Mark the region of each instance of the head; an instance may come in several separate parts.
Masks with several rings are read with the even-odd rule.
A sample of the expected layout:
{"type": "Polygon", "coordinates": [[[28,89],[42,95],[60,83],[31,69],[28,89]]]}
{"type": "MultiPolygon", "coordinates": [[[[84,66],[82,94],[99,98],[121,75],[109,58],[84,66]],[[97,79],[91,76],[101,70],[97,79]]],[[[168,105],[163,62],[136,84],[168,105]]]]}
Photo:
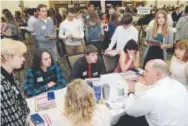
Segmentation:
{"type": "Polygon", "coordinates": [[[48,50],[44,49],[40,49],[42,50],[38,50],[35,54],[33,59],[33,63],[32,67],[37,69],[44,68],[42,67],[47,68],[54,64],[54,62],[52,61],[54,61],[51,54],[48,50]]]}
{"type": "Polygon", "coordinates": [[[184,62],[188,62],[188,40],[181,40],[179,41],[178,41],[175,47],[175,54],[174,54],[176,57],[184,62]]]}
{"type": "Polygon", "coordinates": [[[73,8],[69,8],[71,9],[68,9],[67,14],[67,20],[72,21],[73,20],[75,16],[75,12],[73,8]]]}
{"type": "Polygon", "coordinates": [[[126,13],[126,15],[125,13],[121,19],[121,25],[126,26],[131,24],[133,20],[132,15],[131,13],[126,13]]]}
{"type": "Polygon", "coordinates": [[[129,54],[135,54],[138,50],[138,44],[132,39],[128,41],[124,48],[124,52],[128,53],[129,54]]]}
{"type": "Polygon", "coordinates": [[[2,64],[9,66],[12,70],[16,69],[20,69],[22,66],[25,60],[24,56],[23,58],[24,53],[26,53],[27,49],[26,45],[22,42],[10,39],[1,39],[1,64],[4,65],[2,64]]]}
{"type": "Polygon", "coordinates": [[[2,11],[3,15],[5,12],[10,12],[10,10],[8,9],[3,9],[2,11]]]}
{"type": "Polygon", "coordinates": [[[88,63],[89,64],[96,63],[98,59],[98,51],[96,47],[92,45],[89,45],[85,47],[84,52],[85,57],[88,63]]]}
{"type": "Polygon", "coordinates": [[[19,11],[15,11],[15,16],[16,18],[20,18],[21,16],[21,12],[19,11]]]}
{"type": "Polygon", "coordinates": [[[180,7],[179,6],[175,8],[175,11],[179,12],[180,11],[180,7]]]}
{"type": "Polygon", "coordinates": [[[4,17],[7,23],[13,24],[16,25],[16,22],[11,12],[10,11],[6,11],[4,14],[4,17]]]}
{"type": "Polygon", "coordinates": [[[162,35],[165,36],[168,34],[168,30],[167,19],[167,12],[164,10],[160,10],[156,13],[154,21],[154,25],[152,35],[154,38],[156,36],[159,26],[162,26],[162,35]]]}
{"type": "Polygon", "coordinates": [[[88,11],[94,11],[94,4],[90,3],[88,6],[88,11]]]}
{"type": "Polygon", "coordinates": [[[148,61],[145,67],[144,78],[146,80],[147,84],[151,85],[154,84],[160,80],[168,76],[169,74],[169,69],[168,65],[162,60],[160,59],[154,59],[156,60],[152,60],[148,61]]]}
{"type": "Polygon", "coordinates": [[[78,125],[80,124],[78,123],[85,123],[91,120],[92,118],[93,113],[95,106],[95,97],[93,89],[86,83],[87,82],[81,79],[76,79],[67,85],[67,92],[65,96],[65,104],[64,102],[65,109],[64,107],[65,113],[64,111],[65,116],[70,117],[73,121],[75,126],[78,125]]]}
{"type": "Polygon", "coordinates": [[[47,18],[47,6],[44,4],[39,4],[37,7],[37,9],[38,13],[41,18],[47,18]]]}
{"type": "Polygon", "coordinates": [[[98,14],[94,11],[90,11],[90,14],[89,23],[93,22],[91,23],[98,24],[100,22],[98,14]]]}

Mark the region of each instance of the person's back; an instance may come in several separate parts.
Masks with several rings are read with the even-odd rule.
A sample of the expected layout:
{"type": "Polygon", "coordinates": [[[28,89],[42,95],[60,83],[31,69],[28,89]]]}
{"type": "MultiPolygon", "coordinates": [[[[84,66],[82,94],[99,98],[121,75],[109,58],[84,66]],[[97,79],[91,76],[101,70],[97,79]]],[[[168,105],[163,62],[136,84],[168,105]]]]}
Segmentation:
{"type": "Polygon", "coordinates": [[[167,78],[164,79],[158,82],[158,84],[154,85],[155,87],[147,91],[146,92],[150,98],[153,105],[153,109],[145,116],[147,121],[150,126],[188,126],[188,120],[187,122],[188,112],[188,93],[186,89],[182,84],[175,80],[167,77],[167,78]]]}
{"type": "Polygon", "coordinates": [[[176,26],[177,31],[175,36],[175,40],[177,41],[180,40],[188,40],[188,31],[187,33],[188,25],[188,16],[183,16],[185,17],[181,17],[177,23],[176,26]]]}

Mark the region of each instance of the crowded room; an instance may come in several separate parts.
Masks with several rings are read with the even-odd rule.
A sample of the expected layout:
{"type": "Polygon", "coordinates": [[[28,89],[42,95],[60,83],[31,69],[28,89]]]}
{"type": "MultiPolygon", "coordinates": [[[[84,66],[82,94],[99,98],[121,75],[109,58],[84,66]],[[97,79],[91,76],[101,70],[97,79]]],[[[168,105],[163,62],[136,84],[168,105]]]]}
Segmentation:
{"type": "Polygon", "coordinates": [[[121,0],[45,0],[39,1],[33,0],[1,0],[1,38],[0,42],[1,52],[1,103],[1,119],[0,124],[3,126],[188,126],[188,0],[121,0]]]}

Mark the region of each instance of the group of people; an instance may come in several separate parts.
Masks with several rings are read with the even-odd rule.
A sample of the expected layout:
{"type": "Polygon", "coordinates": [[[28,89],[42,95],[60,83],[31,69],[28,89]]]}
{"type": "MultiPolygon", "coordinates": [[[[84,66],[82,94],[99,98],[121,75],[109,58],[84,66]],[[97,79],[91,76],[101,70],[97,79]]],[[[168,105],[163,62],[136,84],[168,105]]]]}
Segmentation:
{"type": "MultiPolygon", "coordinates": [[[[86,126],[90,125],[95,126],[109,126],[111,118],[109,111],[105,105],[97,105],[94,92],[90,86],[83,80],[86,78],[94,78],[106,73],[104,62],[100,56],[102,52],[101,43],[104,33],[103,26],[99,20],[97,14],[94,10],[94,7],[91,3],[88,8],[88,13],[84,14],[86,29],[86,45],[85,47],[83,25],[74,15],[74,11],[70,9],[67,13],[67,17],[60,25],[58,34],[59,38],[64,40],[68,56],[78,53],[84,53],[84,56],[78,59],[75,63],[70,73],[69,85],[65,79],[65,76],[60,64],[57,60],[58,56],[56,42],[57,37],[53,21],[47,17],[47,5],[41,4],[36,8],[39,15],[37,19],[31,19],[32,24],[24,29],[29,29],[34,39],[34,42],[37,49],[33,58],[33,65],[25,72],[24,87],[24,97],[19,88],[19,83],[14,74],[14,70],[21,68],[25,60],[23,56],[27,49],[26,45],[22,42],[11,39],[2,39],[1,46],[1,123],[4,125],[27,125],[30,110],[27,105],[25,97],[32,97],[44,92],[55,90],[67,87],[67,92],[65,97],[64,110],[62,118],[65,122],[66,126],[86,126]]],[[[159,10],[154,17],[153,27],[147,28],[145,42],[146,47],[144,55],[143,69],[145,69],[144,75],[140,77],[141,82],[146,85],[154,85],[148,90],[138,97],[135,96],[135,87],[134,83],[130,82],[129,89],[125,111],[128,115],[137,117],[145,115],[147,122],[150,126],[160,126],[164,125],[175,126],[188,126],[186,118],[188,114],[188,41],[186,35],[176,41],[175,51],[170,62],[170,66],[165,62],[167,57],[167,49],[173,47],[174,40],[172,27],[168,27],[167,12],[163,10],[159,10]],[[160,45],[150,45],[146,41],[156,41],[160,41],[160,45]]],[[[111,41],[108,47],[104,52],[106,54],[113,49],[116,43],[116,52],[119,56],[119,61],[113,72],[125,72],[131,69],[135,69],[140,67],[140,54],[138,42],[138,31],[132,24],[133,18],[130,13],[125,13],[120,20],[120,25],[116,25],[116,18],[114,21],[111,41]]],[[[184,16],[178,20],[182,22],[187,18],[188,10],[188,4],[185,8],[184,16]]],[[[184,28],[177,23],[178,30],[184,28]]],[[[117,18],[119,16],[113,15],[117,18]]],[[[114,18],[112,14],[112,19],[114,18]]]]}

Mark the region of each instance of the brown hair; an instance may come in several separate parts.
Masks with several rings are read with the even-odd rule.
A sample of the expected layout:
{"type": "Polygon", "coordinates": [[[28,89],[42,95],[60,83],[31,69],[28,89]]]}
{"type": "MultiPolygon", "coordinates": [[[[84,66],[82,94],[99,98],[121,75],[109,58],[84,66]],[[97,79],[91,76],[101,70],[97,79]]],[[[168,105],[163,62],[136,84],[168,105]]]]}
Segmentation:
{"type": "Polygon", "coordinates": [[[164,10],[160,10],[156,13],[154,21],[154,25],[152,33],[152,36],[155,37],[156,36],[159,25],[158,24],[158,16],[159,14],[163,14],[165,19],[165,24],[163,26],[162,30],[162,34],[163,36],[167,36],[168,32],[167,19],[167,12],[164,10]]]}
{"type": "Polygon", "coordinates": [[[98,52],[97,48],[95,46],[91,45],[87,45],[84,50],[84,54],[87,55],[89,55],[91,53],[98,52]]]}
{"type": "Polygon", "coordinates": [[[37,6],[37,10],[40,11],[40,8],[46,8],[48,7],[44,4],[40,4],[37,6]]]}
{"type": "Polygon", "coordinates": [[[131,13],[126,13],[126,15],[125,13],[121,19],[121,24],[123,25],[127,25],[131,24],[133,20],[132,15],[131,13]]]}
{"type": "Polygon", "coordinates": [[[99,24],[100,24],[100,20],[98,15],[94,10],[89,12],[90,13],[90,17],[89,21],[99,24]]]}
{"type": "Polygon", "coordinates": [[[175,47],[176,47],[177,50],[177,48],[181,49],[185,49],[186,50],[183,58],[183,61],[186,62],[188,61],[188,40],[182,40],[178,41],[175,47]]]}

